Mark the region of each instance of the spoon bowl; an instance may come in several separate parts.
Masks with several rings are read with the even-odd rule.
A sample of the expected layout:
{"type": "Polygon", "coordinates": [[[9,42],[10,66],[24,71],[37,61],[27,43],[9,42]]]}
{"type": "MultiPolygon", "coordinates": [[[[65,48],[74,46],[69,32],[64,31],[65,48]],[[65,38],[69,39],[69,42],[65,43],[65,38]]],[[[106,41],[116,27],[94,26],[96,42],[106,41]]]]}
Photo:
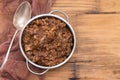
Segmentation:
{"type": "Polygon", "coordinates": [[[29,3],[30,2],[24,1],[26,2],[21,3],[19,7],[17,9],[14,16],[13,21],[14,26],[18,29],[21,29],[31,17],[31,7],[29,3]]]}

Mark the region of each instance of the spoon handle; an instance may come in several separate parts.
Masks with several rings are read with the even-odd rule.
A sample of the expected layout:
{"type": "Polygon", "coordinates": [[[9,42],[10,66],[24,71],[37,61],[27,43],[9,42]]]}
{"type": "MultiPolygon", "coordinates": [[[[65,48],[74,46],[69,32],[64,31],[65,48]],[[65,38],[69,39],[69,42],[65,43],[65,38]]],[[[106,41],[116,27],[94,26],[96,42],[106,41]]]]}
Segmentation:
{"type": "Polygon", "coordinates": [[[10,52],[12,46],[16,35],[19,30],[16,30],[13,36],[9,46],[5,57],[3,62],[0,68],[0,70],[3,68],[7,61],[9,56],[10,52]]]}

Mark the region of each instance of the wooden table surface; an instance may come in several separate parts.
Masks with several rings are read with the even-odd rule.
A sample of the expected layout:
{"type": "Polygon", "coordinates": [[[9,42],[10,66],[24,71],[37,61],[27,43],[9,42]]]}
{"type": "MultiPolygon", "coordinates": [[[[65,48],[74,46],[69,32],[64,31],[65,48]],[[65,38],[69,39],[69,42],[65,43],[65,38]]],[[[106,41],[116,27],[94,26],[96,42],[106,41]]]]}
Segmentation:
{"type": "Polygon", "coordinates": [[[76,33],[77,43],[76,49],[73,56],[72,57],[69,61],[69,62],[62,66],[63,67],[58,68],[48,71],[45,75],[45,80],[120,80],[120,0],[56,0],[55,4],[53,5],[52,10],[56,9],[65,11],[68,14],[70,23],[72,25],[75,32],[76,33]]]}

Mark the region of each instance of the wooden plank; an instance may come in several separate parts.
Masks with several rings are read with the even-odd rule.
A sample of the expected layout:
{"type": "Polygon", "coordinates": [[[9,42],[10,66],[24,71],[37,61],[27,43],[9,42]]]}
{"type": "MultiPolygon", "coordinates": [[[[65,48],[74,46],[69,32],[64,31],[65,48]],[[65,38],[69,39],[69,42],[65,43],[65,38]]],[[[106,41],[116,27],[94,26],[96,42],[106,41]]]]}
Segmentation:
{"type": "Polygon", "coordinates": [[[120,0],[101,0],[99,1],[100,11],[105,12],[120,12],[120,0]]]}
{"type": "Polygon", "coordinates": [[[82,0],[63,0],[65,1],[60,0],[56,0],[56,4],[59,3],[79,3],[84,2],[89,3],[87,2],[96,1],[94,0],[84,0],[86,1],[82,0]]]}
{"type": "Polygon", "coordinates": [[[110,1],[106,0],[107,1],[103,0],[74,0],[76,1],[72,0],[66,0],[62,1],[60,0],[56,0],[56,1],[52,9],[57,9],[65,11],[74,11],[72,12],[78,11],[83,13],[90,12],[96,13],[97,12],[109,12],[107,13],[111,12],[109,13],[113,12],[116,13],[120,13],[120,5],[119,7],[120,3],[120,0],[108,0],[110,1]]]}
{"type": "Polygon", "coordinates": [[[71,0],[67,0],[63,1],[59,0],[56,0],[56,1],[53,7],[52,8],[52,9],[56,9],[65,11],[69,11],[73,12],[77,11],[82,12],[91,11],[92,9],[92,11],[96,10],[96,2],[93,0],[74,0],[76,1],[71,0]]]}
{"type": "Polygon", "coordinates": [[[88,65],[82,64],[81,66],[78,62],[76,65],[79,65],[80,69],[79,68],[79,73],[78,77],[82,78],[80,79],[83,80],[119,80],[120,78],[120,71],[119,73],[120,69],[119,66],[113,66],[99,65],[88,65]]]}
{"type": "Polygon", "coordinates": [[[74,60],[78,60],[76,61],[86,63],[90,62],[94,62],[90,65],[97,64],[119,65],[120,63],[119,59],[120,57],[119,51],[120,49],[120,36],[119,38],[120,33],[120,29],[119,25],[120,25],[119,21],[120,19],[120,15],[118,14],[108,14],[110,15],[102,14],[98,14],[94,15],[90,14],[88,15],[83,15],[82,17],[80,16],[76,16],[76,20],[75,18],[74,21],[71,21],[71,24],[74,25],[73,27],[76,33],[77,41],[77,45],[76,50],[73,56],[73,57],[70,61],[70,62],[74,62],[74,60]],[[76,22],[78,23],[75,23],[76,22]]]}
{"type": "Polygon", "coordinates": [[[68,64],[65,64],[63,67],[60,67],[49,71],[45,74],[45,80],[68,80],[69,79],[69,77],[72,77],[72,73],[71,73],[71,64],[68,63],[68,64]],[[68,65],[68,64],[70,64],[68,65]]]}
{"type": "Polygon", "coordinates": [[[71,79],[78,80],[119,80],[120,78],[120,70],[119,66],[114,66],[110,65],[112,66],[100,65],[91,65],[87,64],[75,63],[68,63],[63,66],[59,68],[52,70],[50,70],[47,74],[46,72],[45,79],[45,80],[49,80],[47,79],[52,80],[56,79],[59,80],[73,80],[71,79]]]}

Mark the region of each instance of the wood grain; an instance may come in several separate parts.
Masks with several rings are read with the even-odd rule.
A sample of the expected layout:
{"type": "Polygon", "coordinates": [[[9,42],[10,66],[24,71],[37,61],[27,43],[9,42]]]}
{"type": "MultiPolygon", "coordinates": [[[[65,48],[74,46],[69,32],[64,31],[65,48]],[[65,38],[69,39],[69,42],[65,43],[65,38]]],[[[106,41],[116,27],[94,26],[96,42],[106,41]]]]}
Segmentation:
{"type": "Polygon", "coordinates": [[[56,0],[56,2],[52,8],[53,9],[57,9],[62,10],[66,12],[70,18],[70,22],[73,27],[74,31],[75,31],[77,40],[77,44],[75,52],[71,59],[70,58],[69,62],[62,66],[62,67],[51,70],[47,73],[45,75],[45,80],[120,80],[120,34],[120,9],[120,0],[106,0],[108,1],[102,0],[63,0],[65,1],[60,0],[56,0]]]}

